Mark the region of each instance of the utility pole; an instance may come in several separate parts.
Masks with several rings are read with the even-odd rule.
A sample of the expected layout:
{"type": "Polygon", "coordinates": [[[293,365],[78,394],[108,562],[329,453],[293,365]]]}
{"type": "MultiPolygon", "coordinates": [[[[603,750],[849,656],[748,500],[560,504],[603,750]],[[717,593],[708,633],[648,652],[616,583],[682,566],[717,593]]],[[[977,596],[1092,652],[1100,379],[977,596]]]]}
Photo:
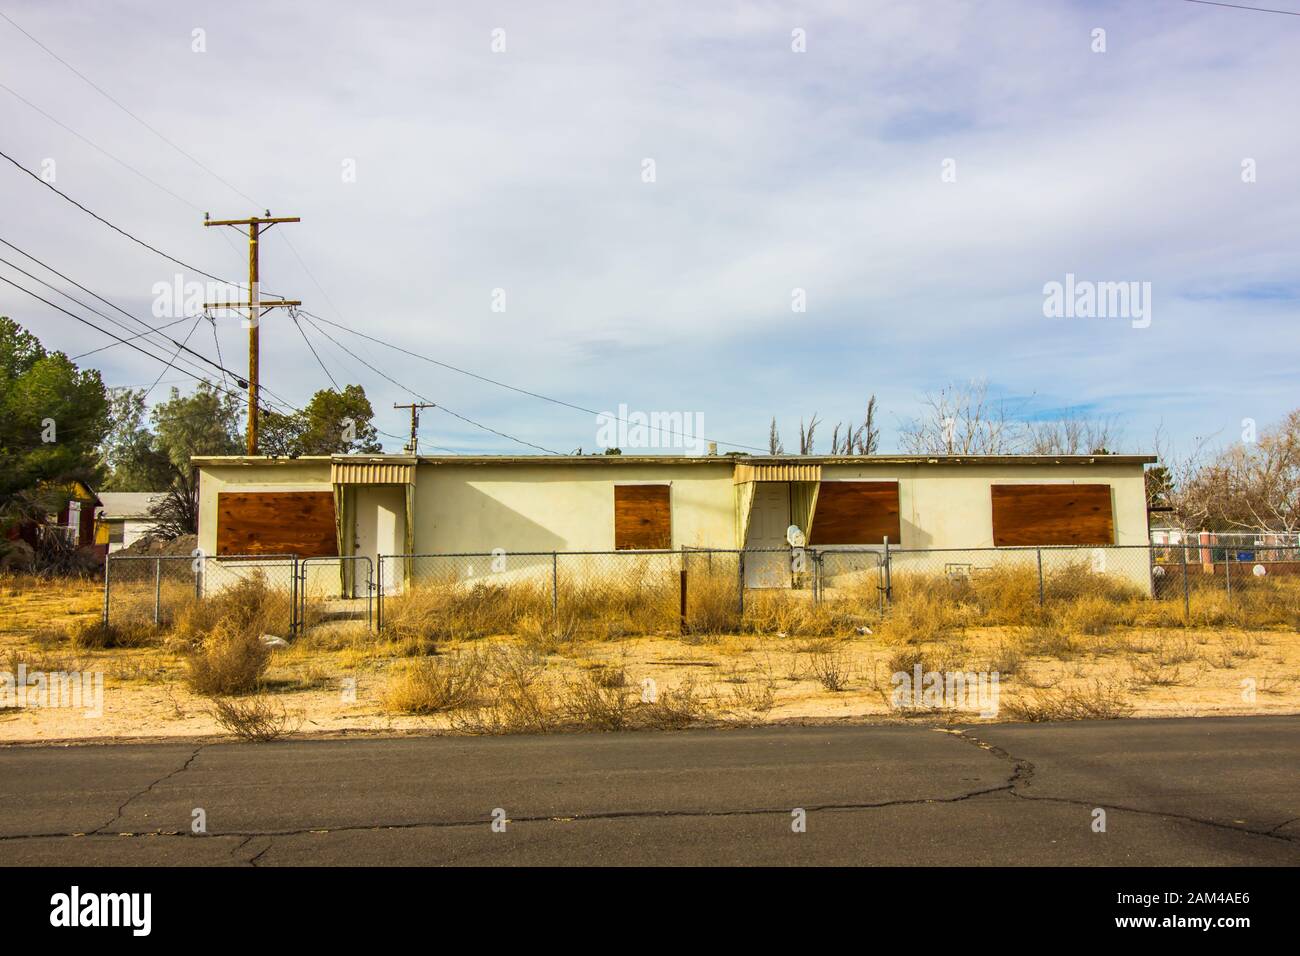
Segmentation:
{"type": "Polygon", "coordinates": [[[412,403],[404,404],[394,403],[394,409],[409,408],[411,413],[410,436],[410,441],[405,450],[408,454],[413,456],[417,454],[418,444],[418,437],[417,433],[419,421],[419,410],[436,407],[433,403],[412,403]]]}
{"type": "Polygon", "coordinates": [[[244,323],[249,331],[249,350],[247,454],[251,456],[257,455],[258,435],[259,367],[259,329],[260,317],[271,309],[279,307],[294,307],[302,304],[297,300],[283,300],[263,301],[260,296],[259,275],[259,236],[277,223],[300,223],[300,217],[272,217],[267,209],[265,216],[233,220],[210,220],[205,213],[204,226],[233,226],[247,231],[249,243],[249,299],[245,302],[204,303],[204,308],[245,309],[248,316],[244,323]]]}

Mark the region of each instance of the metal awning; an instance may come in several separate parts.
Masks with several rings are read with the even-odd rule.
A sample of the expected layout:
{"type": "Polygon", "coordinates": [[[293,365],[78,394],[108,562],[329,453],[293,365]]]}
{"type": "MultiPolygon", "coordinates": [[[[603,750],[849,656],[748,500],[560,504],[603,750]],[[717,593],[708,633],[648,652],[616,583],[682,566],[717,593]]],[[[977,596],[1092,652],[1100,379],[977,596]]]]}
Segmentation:
{"type": "Polygon", "coordinates": [[[331,482],[336,485],[407,484],[413,484],[415,480],[415,460],[405,461],[335,461],[331,463],[331,482]]]}
{"type": "Polygon", "coordinates": [[[734,484],[758,481],[811,481],[816,482],[821,480],[821,465],[817,463],[755,463],[737,462],[733,477],[734,484]]]}

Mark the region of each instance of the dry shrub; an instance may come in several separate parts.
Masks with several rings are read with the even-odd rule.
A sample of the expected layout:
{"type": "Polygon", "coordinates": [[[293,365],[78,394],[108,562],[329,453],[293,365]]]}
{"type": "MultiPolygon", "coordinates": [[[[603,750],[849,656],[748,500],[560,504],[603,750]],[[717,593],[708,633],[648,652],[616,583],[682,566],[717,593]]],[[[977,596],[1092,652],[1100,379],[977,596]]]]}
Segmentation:
{"type": "Polygon", "coordinates": [[[258,638],[265,633],[283,633],[290,623],[291,603],[289,591],[271,588],[263,570],[259,569],[199,601],[191,601],[180,608],[174,619],[173,632],[176,639],[194,645],[202,644],[217,630],[258,638]]]}
{"type": "Polygon", "coordinates": [[[1020,669],[1023,658],[1020,649],[1007,642],[1001,642],[996,647],[984,669],[989,672],[997,672],[1002,678],[1013,677],[1020,669]]]}
{"type": "Polygon", "coordinates": [[[708,713],[708,706],[695,680],[690,677],[677,686],[658,693],[655,700],[641,709],[647,726],[657,729],[668,730],[684,729],[705,719],[708,713]]]}
{"type": "Polygon", "coordinates": [[[921,643],[935,640],[965,627],[970,613],[970,608],[954,601],[951,589],[931,590],[922,586],[919,577],[909,575],[906,586],[894,587],[887,617],[883,623],[882,633],[886,640],[905,643],[921,643]]]}
{"type": "Polygon", "coordinates": [[[727,696],[724,702],[724,708],[730,718],[747,724],[761,722],[775,706],[775,680],[769,672],[763,672],[757,681],[746,681],[730,686],[727,690],[727,696]]]}
{"type": "Polygon", "coordinates": [[[296,726],[291,729],[290,725],[293,721],[282,702],[275,702],[266,694],[260,694],[243,699],[227,698],[214,699],[212,714],[222,728],[241,739],[253,742],[266,742],[275,740],[295,730],[296,726]]]}
{"type": "Polygon", "coordinates": [[[688,594],[685,633],[690,636],[710,636],[740,631],[743,624],[737,576],[718,573],[689,574],[687,590],[688,594]]]}
{"type": "Polygon", "coordinates": [[[809,673],[825,689],[831,692],[840,692],[846,690],[852,677],[852,666],[848,656],[841,651],[833,651],[817,652],[809,655],[809,673]]]}
{"type": "Polygon", "coordinates": [[[66,636],[72,647],[78,650],[91,650],[133,648],[155,646],[161,643],[162,633],[152,625],[133,620],[123,624],[104,624],[101,619],[78,624],[66,636]]]}
{"type": "Polygon", "coordinates": [[[1175,665],[1171,665],[1158,658],[1144,657],[1135,657],[1132,662],[1135,683],[1142,685],[1171,686],[1179,683],[1181,678],[1181,668],[1175,665]]]}
{"type": "Polygon", "coordinates": [[[488,664],[488,656],[476,649],[464,653],[424,658],[409,663],[390,679],[383,696],[383,705],[389,711],[412,714],[434,714],[466,707],[477,703],[482,692],[488,664]]]}
{"type": "Polygon", "coordinates": [[[418,583],[401,594],[386,598],[384,602],[384,628],[390,639],[422,654],[449,640],[468,639],[513,633],[522,619],[528,616],[550,615],[550,597],[547,589],[531,582],[514,582],[505,584],[478,582],[470,584],[437,580],[418,583]]]}
{"type": "Polygon", "coordinates": [[[1055,615],[1058,626],[1066,632],[1075,634],[1102,635],[1109,633],[1116,626],[1126,622],[1123,605],[1106,596],[1089,594],[1057,608],[1055,615]]]}
{"type": "Polygon", "coordinates": [[[1115,719],[1127,716],[1133,712],[1133,707],[1128,701],[1123,683],[1097,680],[1083,687],[1048,689],[1036,689],[1010,699],[1000,702],[1000,714],[1013,720],[1031,722],[1094,719],[1115,719]]]}
{"type": "Polygon", "coordinates": [[[194,693],[213,697],[243,694],[254,691],[261,685],[270,661],[271,651],[252,630],[240,630],[221,622],[207,636],[198,647],[187,655],[187,684],[194,693]]]}
{"type": "Polygon", "coordinates": [[[1029,654],[1066,660],[1078,654],[1078,646],[1064,626],[1043,625],[1030,628],[1024,639],[1024,648],[1029,654]]]}
{"type": "Polygon", "coordinates": [[[577,677],[566,680],[562,690],[562,708],[567,718],[579,727],[605,731],[618,731],[632,728],[636,719],[636,713],[641,705],[639,688],[625,683],[621,686],[611,687],[603,685],[588,671],[577,677]]]}
{"type": "Polygon", "coordinates": [[[774,634],[789,637],[825,636],[843,633],[848,630],[843,611],[826,604],[814,603],[811,592],[785,589],[761,589],[747,592],[742,630],[749,633],[774,634]]]}

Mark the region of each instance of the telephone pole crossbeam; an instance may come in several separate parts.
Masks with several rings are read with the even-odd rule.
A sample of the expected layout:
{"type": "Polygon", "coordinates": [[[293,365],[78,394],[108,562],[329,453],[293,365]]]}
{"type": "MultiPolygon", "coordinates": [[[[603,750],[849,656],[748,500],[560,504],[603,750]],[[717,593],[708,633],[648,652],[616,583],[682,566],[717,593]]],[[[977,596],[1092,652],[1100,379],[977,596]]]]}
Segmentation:
{"type": "Polygon", "coordinates": [[[437,407],[432,403],[394,403],[394,409],[409,408],[411,413],[410,441],[405,450],[409,454],[413,456],[417,454],[418,448],[418,439],[419,411],[428,408],[437,407]]]}
{"type": "Polygon", "coordinates": [[[249,332],[248,421],[247,431],[247,454],[254,457],[257,453],[258,439],[258,416],[260,317],[274,308],[300,306],[299,300],[282,300],[262,301],[260,297],[259,254],[260,235],[276,224],[301,222],[300,217],[272,217],[268,211],[265,217],[251,217],[244,219],[212,220],[205,215],[204,226],[230,226],[246,230],[249,242],[249,299],[245,302],[204,303],[204,309],[240,309],[248,311],[247,325],[249,332]]]}

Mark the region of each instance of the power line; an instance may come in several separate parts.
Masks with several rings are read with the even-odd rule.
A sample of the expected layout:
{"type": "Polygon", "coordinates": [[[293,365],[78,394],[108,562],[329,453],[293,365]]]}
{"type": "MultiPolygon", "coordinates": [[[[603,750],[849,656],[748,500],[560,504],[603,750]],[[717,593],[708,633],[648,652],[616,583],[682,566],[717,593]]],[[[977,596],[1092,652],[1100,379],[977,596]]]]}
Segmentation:
{"type": "Polygon", "coordinates": [[[0,150],[0,158],[4,159],[29,176],[90,216],[131,241],[181,267],[218,282],[238,286],[238,284],[214,275],[176,258],[129,233],[91,210],[24,166],[8,154],[0,150]]]}
{"type": "MultiPolygon", "coordinates": [[[[164,358],[147,351],[129,340],[123,339],[115,334],[64,308],[4,276],[0,275],[0,280],[8,284],[54,309],[106,335],[156,361],[167,362],[164,358]]],[[[223,389],[207,379],[177,366],[176,370],[240,401],[246,400],[241,394],[223,389]]]]}
{"type": "Polygon", "coordinates": [[[1184,0],[1188,2],[1242,10],[1295,16],[1300,16],[1300,11],[1291,11],[1257,7],[1221,2],[1217,0],[1184,0]]]}
{"type": "MultiPolygon", "coordinates": [[[[18,252],[60,278],[126,316],[146,328],[148,332],[161,334],[160,330],[152,326],[72,279],[43,261],[0,236],[0,243],[18,252]]],[[[162,336],[173,344],[223,372],[228,372],[215,362],[166,335],[162,336]]],[[[8,264],[38,281],[43,281],[9,262],[8,264]]],[[[84,308],[90,308],[79,302],[84,308]]]]}
{"type": "MultiPolygon", "coordinates": [[[[432,358],[326,319],[302,309],[303,314],[367,340],[429,363],[508,390],[573,410],[604,417],[627,424],[633,424],[621,417],[592,409],[539,393],[511,385],[491,378],[432,358]]],[[[645,425],[644,427],[682,437],[688,437],[705,441],[714,441],[721,445],[766,453],[767,449],[687,434],[683,432],[658,426],[645,425]]]]}
{"type": "MultiPolygon", "coordinates": [[[[140,401],[147,400],[149,395],[161,380],[165,373],[171,369],[180,353],[180,348],[178,348],[154,382],[145,392],[140,401]]],[[[199,316],[191,328],[184,341],[187,342],[202,320],[202,316],[199,316]]]]}
{"type": "Polygon", "coordinates": [[[250,202],[255,202],[243,192],[220,176],[188,152],[169,139],[71,64],[57,54],[1,10],[0,15],[15,28],[57,61],[64,66],[155,136],[238,195],[250,202]]]}
{"type": "Polygon", "coordinates": [[[561,455],[562,453],[543,447],[490,427],[458,413],[430,399],[393,378],[360,357],[337,341],[334,337],[311,321],[311,318],[319,318],[303,311],[302,315],[309,316],[308,321],[310,325],[346,353],[394,385],[404,390],[441,411],[476,427],[516,443],[531,447],[552,455],[561,455]]]}
{"type": "MultiPolygon", "coordinates": [[[[114,343],[99,347],[70,357],[70,361],[76,362],[81,359],[122,343],[114,343]]],[[[157,327],[159,331],[187,321],[191,316],[184,316],[157,327]]],[[[129,340],[136,340],[152,333],[149,331],[144,331],[131,336],[129,340]]],[[[220,355],[218,359],[220,362],[220,355]]]]}
{"type": "Polygon", "coordinates": [[[0,87],[30,108],[91,147],[103,155],[180,202],[192,208],[199,208],[190,200],[186,199],[101,147],[91,140],[65,124],[5,84],[0,83],[0,87]]]}
{"type": "MultiPolygon", "coordinates": [[[[0,237],[0,242],[25,256],[61,278],[146,328],[146,332],[134,334],[126,340],[113,336],[118,341],[113,344],[125,344],[158,331],[119,306],[94,292],[13,244],[0,237]]],[[[114,324],[128,332],[135,333],[133,329],[121,321],[91,306],[54,285],[0,256],[1,262],[55,292],[89,312],[114,324]]],[[[164,334],[164,339],[181,349],[195,355],[222,373],[223,378],[228,375],[240,382],[239,376],[207,358],[164,334]]],[[[292,404],[269,389],[263,388],[279,405],[297,410],[292,404]]],[[[161,343],[148,339],[148,344],[158,348],[161,343]]],[[[196,363],[185,359],[187,365],[193,367],[196,363]]],[[[203,381],[208,381],[202,376],[193,376],[203,381]]],[[[176,321],[184,321],[191,317],[187,316],[176,321]]],[[[192,374],[184,369],[177,370],[192,374]]]]}
{"type": "Polygon", "coordinates": [[[340,391],[338,384],[322,360],[303,329],[297,315],[291,311],[290,315],[296,328],[297,328],[304,341],[319,365],[329,379],[335,390],[340,391]]]}

